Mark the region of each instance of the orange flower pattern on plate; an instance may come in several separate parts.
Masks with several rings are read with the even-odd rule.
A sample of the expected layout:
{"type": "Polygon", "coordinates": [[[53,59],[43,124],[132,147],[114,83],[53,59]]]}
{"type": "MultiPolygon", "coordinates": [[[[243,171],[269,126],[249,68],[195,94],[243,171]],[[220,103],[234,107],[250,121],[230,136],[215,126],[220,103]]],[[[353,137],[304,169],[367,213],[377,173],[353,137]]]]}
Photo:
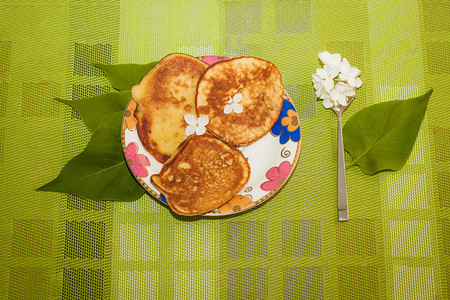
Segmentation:
{"type": "Polygon", "coordinates": [[[136,130],[137,120],[134,116],[134,113],[136,109],[137,105],[137,102],[133,99],[132,98],[128,105],[126,110],[124,113],[124,119],[122,124],[123,128],[121,129],[123,129],[136,130]]]}
{"type": "Polygon", "coordinates": [[[244,210],[251,207],[255,205],[255,202],[252,202],[252,200],[251,196],[249,196],[235,195],[231,200],[220,207],[218,209],[220,214],[225,214],[232,213],[244,210]]]}
{"type": "Polygon", "coordinates": [[[293,110],[291,109],[287,111],[287,116],[283,117],[281,121],[282,126],[287,126],[287,130],[290,132],[292,132],[296,130],[300,125],[300,124],[297,113],[293,110]]]}

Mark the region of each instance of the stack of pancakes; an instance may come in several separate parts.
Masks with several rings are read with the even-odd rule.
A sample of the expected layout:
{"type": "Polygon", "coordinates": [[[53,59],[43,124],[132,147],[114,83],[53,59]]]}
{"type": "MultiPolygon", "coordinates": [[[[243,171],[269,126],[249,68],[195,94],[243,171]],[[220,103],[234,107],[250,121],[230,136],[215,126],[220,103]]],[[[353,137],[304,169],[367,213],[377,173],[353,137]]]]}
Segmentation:
{"type": "Polygon", "coordinates": [[[136,112],[138,134],[144,147],[155,159],[164,164],[160,173],[151,177],[152,184],[164,195],[173,211],[182,215],[199,215],[219,207],[229,201],[247,182],[250,176],[250,167],[244,155],[235,147],[248,145],[256,141],[268,133],[278,118],[283,102],[284,91],[279,70],[270,62],[252,57],[241,57],[220,61],[209,66],[197,58],[184,54],[170,54],[164,58],[141,79],[140,83],[132,87],[132,96],[138,104],[136,112]],[[186,136],[186,124],[184,118],[186,114],[209,117],[209,122],[206,126],[207,134],[186,136]]]}

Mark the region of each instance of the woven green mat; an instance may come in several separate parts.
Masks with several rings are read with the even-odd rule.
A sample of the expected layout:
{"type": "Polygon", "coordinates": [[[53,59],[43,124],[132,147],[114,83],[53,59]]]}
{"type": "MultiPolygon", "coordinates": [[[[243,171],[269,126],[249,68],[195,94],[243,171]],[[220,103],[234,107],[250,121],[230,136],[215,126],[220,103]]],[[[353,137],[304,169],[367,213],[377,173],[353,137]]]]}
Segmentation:
{"type": "Polygon", "coordinates": [[[87,1],[4,1],[0,3],[0,236],[0,297],[8,299],[449,299],[450,293],[450,113],[446,107],[450,85],[450,6],[447,0],[269,1],[87,1]],[[303,140],[299,162],[287,185],[274,197],[255,210],[236,216],[218,219],[195,219],[175,217],[166,207],[147,195],[132,203],[96,202],[69,195],[33,191],[39,186],[54,178],[65,163],[84,148],[90,136],[76,113],[70,108],[54,101],[54,97],[75,100],[104,93],[112,90],[103,74],[89,63],[145,63],[158,60],[172,51],[197,55],[257,56],[274,62],[280,69],[286,89],[294,101],[301,118],[303,140]],[[346,171],[351,221],[343,223],[337,222],[336,135],[336,116],[316,101],[310,77],[318,66],[317,53],[325,50],[341,54],[362,71],[363,86],[344,116],[344,120],[366,106],[384,101],[418,96],[432,87],[434,91],[417,141],[407,165],[400,171],[366,176],[356,166],[346,171]]]}

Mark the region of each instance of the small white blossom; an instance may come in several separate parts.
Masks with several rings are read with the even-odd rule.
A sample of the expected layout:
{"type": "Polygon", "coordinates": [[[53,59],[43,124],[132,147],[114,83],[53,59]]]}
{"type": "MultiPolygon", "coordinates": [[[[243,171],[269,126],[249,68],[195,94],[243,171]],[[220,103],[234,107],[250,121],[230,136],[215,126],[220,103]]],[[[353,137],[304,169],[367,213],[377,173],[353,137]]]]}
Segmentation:
{"type": "Polygon", "coordinates": [[[233,97],[229,96],[229,100],[225,103],[227,103],[224,108],[224,114],[228,114],[234,111],[236,113],[242,113],[243,111],[243,106],[239,103],[242,99],[242,94],[240,93],[236,93],[233,97]]]}
{"type": "Polygon", "coordinates": [[[316,96],[321,99],[323,99],[325,93],[327,93],[325,87],[325,80],[322,78],[316,73],[314,73],[313,75],[312,73],[314,89],[316,90],[316,96]]]}
{"type": "Polygon", "coordinates": [[[340,65],[339,72],[340,72],[339,77],[340,80],[345,81],[350,85],[348,86],[359,88],[362,84],[362,82],[359,76],[361,72],[358,68],[350,66],[349,61],[345,58],[344,58],[340,65]]]}
{"type": "Polygon", "coordinates": [[[318,54],[318,56],[319,58],[326,67],[327,65],[332,68],[339,68],[339,65],[341,61],[341,55],[339,54],[331,54],[327,51],[325,51],[318,54]]]}
{"type": "Polygon", "coordinates": [[[330,94],[326,94],[323,99],[323,103],[322,101],[324,107],[326,108],[330,108],[334,105],[335,105],[331,98],[330,94]]]}
{"type": "Polygon", "coordinates": [[[189,125],[186,128],[186,135],[189,136],[194,134],[198,135],[202,135],[206,133],[206,126],[209,122],[209,117],[207,116],[201,116],[197,118],[194,115],[190,114],[186,114],[185,113],[184,118],[185,122],[189,125]]]}
{"type": "Polygon", "coordinates": [[[338,72],[337,68],[331,69],[322,69],[318,68],[320,69],[316,69],[316,74],[321,78],[324,80],[324,87],[327,92],[330,92],[331,90],[334,86],[334,76],[335,78],[338,74],[338,72]]]}
{"type": "Polygon", "coordinates": [[[335,87],[331,92],[330,94],[331,100],[336,107],[339,104],[345,106],[347,105],[347,97],[353,97],[355,94],[355,88],[351,87],[346,83],[342,82],[338,82],[335,86],[335,87]]]}

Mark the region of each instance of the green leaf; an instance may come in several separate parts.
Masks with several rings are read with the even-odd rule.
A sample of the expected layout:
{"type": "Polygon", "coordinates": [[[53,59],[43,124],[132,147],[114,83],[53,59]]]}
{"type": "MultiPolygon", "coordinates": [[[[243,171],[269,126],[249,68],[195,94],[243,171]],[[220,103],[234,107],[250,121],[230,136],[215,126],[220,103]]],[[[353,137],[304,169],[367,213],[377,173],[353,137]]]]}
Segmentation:
{"type": "Polygon", "coordinates": [[[406,162],[412,150],[427,108],[428,101],[432,93],[431,89],[429,92],[416,98],[405,100],[397,100],[380,103],[365,108],[358,112],[348,119],[343,129],[344,146],[346,151],[352,156],[352,160],[348,166],[358,165],[365,174],[373,174],[382,170],[398,170],[402,168],[406,162]]]}
{"type": "Polygon", "coordinates": [[[78,155],[69,161],[62,169],[57,178],[37,189],[39,191],[47,191],[67,193],[76,195],[94,200],[107,200],[130,201],[135,200],[143,194],[144,190],[132,176],[125,162],[122,150],[120,126],[122,118],[122,112],[115,112],[106,117],[93,134],[85,149],[78,155]]]}
{"type": "Polygon", "coordinates": [[[159,62],[152,62],[147,64],[124,64],[108,65],[98,64],[94,63],[93,65],[100,68],[104,72],[112,86],[116,89],[120,91],[130,90],[132,85],[139,83],[142,77],[159,62]]]}
{"type": "Polygon", "coordinates": [[[97,96],[74,101],[55,98],[58,101],[72,106],[79,114],[84,123],[91,132],[95,131],[100,123],[110,114],[119,111],[123,112],[131,98],[131,91],[125,91],[123,92],[117,92],[104,94],[97,96]]]}

